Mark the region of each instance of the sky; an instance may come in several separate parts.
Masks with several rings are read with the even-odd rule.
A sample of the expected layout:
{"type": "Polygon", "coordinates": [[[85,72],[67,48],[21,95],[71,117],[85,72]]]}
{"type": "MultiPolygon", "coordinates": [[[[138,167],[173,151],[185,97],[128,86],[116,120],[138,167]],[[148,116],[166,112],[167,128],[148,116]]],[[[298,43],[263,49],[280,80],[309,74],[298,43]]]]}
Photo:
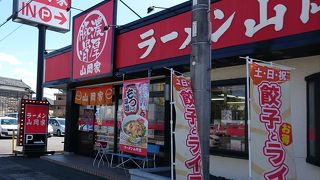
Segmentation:
{"type": "MultiPolygon", "coordinates": [[[[32,88],[36,93],[37,62],[38,46],[38,29],[35,27],[14,22],[10,20],[0,28],[0,76],[9,78],[20,79],[32,88]]],[[[151,13],[147,15],[147,7],[154,6],[168,8],[187,1],[188,0],[121,0],[142,17],[161,11],[163,9],[156,9],[151,13]]],[[[71,26],[70,31],[66,33],[60,33],[48,30],[46,32],[46,50],[53,50],[62,48],[71,44],[72,26],[71,26]]],[[[117,19],[117,25],[123,25],[139,19],[139,17],[132,12],[119,0],[118,0],[117,19]]],[[[2,24],[12,13],[13,0],[0,0],[0,24],[2,24]]],[[[104,0],[72,0],[72,7],[79,8],[77,9],[85,10],[103,1],[104,0]]],[[[58,90],[45,88],[44,91],[44,96],[49,98],[54,99],[53,94],[58,92],[58,90]]],[[[71,18],[82,11],[71,9],[71,18]]]]}

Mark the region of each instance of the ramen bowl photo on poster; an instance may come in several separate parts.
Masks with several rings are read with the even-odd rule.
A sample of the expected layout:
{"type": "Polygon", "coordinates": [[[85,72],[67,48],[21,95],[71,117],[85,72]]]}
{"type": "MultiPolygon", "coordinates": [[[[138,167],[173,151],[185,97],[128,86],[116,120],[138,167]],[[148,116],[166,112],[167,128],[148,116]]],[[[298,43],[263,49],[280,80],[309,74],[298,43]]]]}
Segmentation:
{"type": "Polygon", "coordinates": [[[124,133],[126,140],[134,144],[137,144],[141,142],[144,137],[146,137],[147,133],[148,125],[148,121],[143,117],[139,115],[129,115],[124,118],[121,126],[122,130],[124,133]]]}

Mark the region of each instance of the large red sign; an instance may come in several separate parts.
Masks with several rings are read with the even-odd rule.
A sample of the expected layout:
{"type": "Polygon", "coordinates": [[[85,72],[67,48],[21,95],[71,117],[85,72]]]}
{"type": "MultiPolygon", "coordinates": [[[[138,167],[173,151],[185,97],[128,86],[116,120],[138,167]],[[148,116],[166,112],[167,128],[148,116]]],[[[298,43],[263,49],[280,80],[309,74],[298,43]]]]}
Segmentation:
{"type": "Polygon", "coordinates": [[[94,8],[89,10],[74,18],[73,35],[73,66],[72,79],[78,79],[85,78],[102,75],[111,74],[112,72],[112,50],[113,28],[109,28],[114,25],[113,24],[114,1],[109,1],[101,4],[94,8]]]}
{"type": "Polygon", "coordinates": [[[17,14],[14,18],[14,21],[32,25],[37,26],[38,24],[42,24],[48,26],[50,30],[65,32],[69,31],[70,25],[70,10],[68,13],[67,8],[71,6],[71,0],[32,0],[34,1],[26,0],[15,0],[14,3],[14,12],[17,12],[17,14]]]}
{"type": "MultiPolygon", "coordinates": [[[[211,14],[212,32],[211,37],[212,45],[212,49],[217,49],[260,41],[269,39],[282,37],[316,30],[320,30],[320,0],[305,0],[287,1],[275,0],[271,1],[267,0],[247,0],[245,1],[233,0],[223,1],[211,4],[211,14]]],[[[116,58],[117,56],[116,67],[119,68],[161,60],[190,54],[191,30],[191,13],[190,11],[151,24],[122,34],[117,37],[116,58]]]]}
{"type": "Polygon", "coordinates": [[[48,106],[46,105],[38,105],[26,104],[25,110],[26,108],[25,115],[25,134],[46,134],[47,130],[48,109],[48,106]]]}
{"type": "Polygon", "coordinates": [[[34,100],[22,99],[21,101],[19,117],[19,135],[18,144],[21,145],[46,145],[47,125],[49,106],[49,105],[48,101],[42,101],[34,100]]]}

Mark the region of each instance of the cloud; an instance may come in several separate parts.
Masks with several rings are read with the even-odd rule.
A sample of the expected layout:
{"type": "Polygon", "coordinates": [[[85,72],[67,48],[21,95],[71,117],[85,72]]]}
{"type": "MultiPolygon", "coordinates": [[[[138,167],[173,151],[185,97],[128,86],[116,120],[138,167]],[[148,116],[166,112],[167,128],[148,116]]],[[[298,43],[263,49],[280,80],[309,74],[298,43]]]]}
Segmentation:
{"type": "Polygon", "coordinates": [[[37,82],[36,72],[28,71],[27,69],[21,68],[15,68],[14,73],[15,71],[15,78],[18,79],[23,79],[21,80],[27,84],[27,85],[31,87],[31,89],[35,91],[36,89],[36,80],[37,82]]]}
{"type": "Polygon", "coordinates": [[[0,62],[10,63],[12,65],[18,65],[22,63],[13,55],[0,52],[0,62]]]}
{"type": "Polygon", "coordinates": [[[36,78],[36,72],[28,71],[27,69],[21,68],[16,68],[15,71],[15,73],[19,74],[21,77],[32,77],[36,78]]]}

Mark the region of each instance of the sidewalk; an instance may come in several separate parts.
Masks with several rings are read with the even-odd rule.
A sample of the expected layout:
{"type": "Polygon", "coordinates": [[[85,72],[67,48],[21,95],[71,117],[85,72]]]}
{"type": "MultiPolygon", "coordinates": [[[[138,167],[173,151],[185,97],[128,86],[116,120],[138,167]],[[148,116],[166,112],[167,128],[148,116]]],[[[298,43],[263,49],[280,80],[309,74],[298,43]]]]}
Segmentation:
{"type": "MultiPolygon", "coordinates": [[[[40,158],[51,162],[56,164],[72,168],[80,171],[107,179],[114,180],[129,180],[130,176],[128,170],[125,171],[124,169],[116,168],[108,168],[105,164],[105,166],[101,165],[98,169],[97,164],[97,162],[94,168],[92,165],[93,161],[93,158],[78,155],[72,154],[68,155],[64,154],[58,154],[54,155],[42,156],[40,158]]],[[[214,176],[215,175],[210,175],[210,180],[227,180],[226,178],[214,176]]],[[[166,172],[168,173],[164,173],[158,174],[166,177],[170,177],[170,171],[166,172]]]]}
{"type": "Polygon", "coordinates": [[[105,164],[105,166],[101,165],[98,169],[97,164],[93,167],[92,165],[93,161],[93,158],[78,155],[72,154],[68,155],[64,154],[57,154],[55,155],[43,156],[40,158],[60,165],[68,167],[87,173],[97,176],[112,180],[128,180],[130,179],[130,175],[122,169],[116,168],[108,168],[105,164]]]}

